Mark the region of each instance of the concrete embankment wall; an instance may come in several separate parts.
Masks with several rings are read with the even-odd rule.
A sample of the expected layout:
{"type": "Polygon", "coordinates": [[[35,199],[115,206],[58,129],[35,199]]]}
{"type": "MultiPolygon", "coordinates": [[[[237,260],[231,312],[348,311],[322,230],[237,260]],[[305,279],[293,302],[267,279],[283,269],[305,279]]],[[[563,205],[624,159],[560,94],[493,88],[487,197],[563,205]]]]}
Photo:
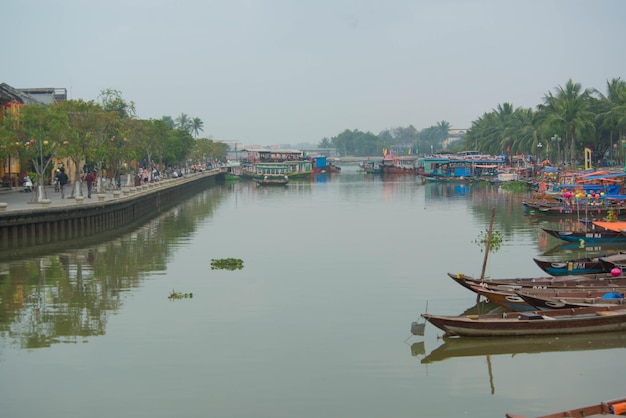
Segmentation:
{"type": "Polygon", "coordinates": [[[168,209],[189,196],[216,184],[221,175],[214,171],[187,176],[183,178],[155,183],[143,186],[124,189],[108,200],[99,201],[82,204],[78,203],[64,206],[11,211],[0,213],[0,251],[22,249],[28,247],[47,246],[78,238],[82,238],[123,228],[150,218],[162,211],[168,209]]]}

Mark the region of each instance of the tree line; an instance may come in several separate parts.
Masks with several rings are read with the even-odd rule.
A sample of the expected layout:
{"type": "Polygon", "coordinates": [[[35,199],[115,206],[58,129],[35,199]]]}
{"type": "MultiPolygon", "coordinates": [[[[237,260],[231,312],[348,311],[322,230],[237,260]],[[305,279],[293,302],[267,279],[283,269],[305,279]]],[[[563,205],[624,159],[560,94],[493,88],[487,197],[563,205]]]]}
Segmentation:
{"type": "Polygon", "coordinates": [[[595,160],[614,160],[624,155],[626,144],[626,83],[618,77],[607,82],[605,94],[596,89],[583,89],[581,84],[568,80],[564,86],[557,86],[554,92],[548,92],[536,109],[515,107],[510,103],[498,104],[495,109],[485,113],[471,124],[462,141],[457,141],[447,149],[445,142],[451,124],[445,121],[419,131],[413,125],[381,131],[378,135],[357,130],[347,130],[331,138],[323,138],[319,144],[320,148],[335,148],[340,156],[361,156],[380,155],[383,149],[392,149],[399,154],[423,154],[444,151],[476,150],[485,154],[531,154],[543,159],[550,159],[555,163],[565,162],[575,164],[585,147],[591,149],[595,160]]]}
{"type": "Polygon", "coordinates": [[[338,135],[331,138],[323,138],[318,145],[321,148],[335,148],[339,156],[365,156],[382,155],[382,149],[393,150],[395,154],[401,155],[437,152],[442,150],[444,142],[448,137],[450,125],[447,121],[440,121],[435,125],[419,131],[412,125],[408,127],[400,127],[384,130],[377,135],[370,132],[363,132],[356,129],[352,130],[347,129],[338,135]]]}
{"type": "Polygon", "coordinates": [[[195,163],[203,163],[211,159],[224,159],[228,150],[228,145],[205,138],[196,138],[204,128],[200,118],[192,118],[183,113],[175,119],[169,116],[158,119],[137,119],[134,103],[126,101],[119,90],[107,89],[101,92],[96,101],[68,100],[52,105],[10,106],[0,126],[0,158],[19,158],[22,170],[32,169],[39,177],[50,171],[52,162],[68,158],[76,169],[73,178],[78,178],[83,165],[107,171],[109,176],[116,177],[125,172],[131,172],[139,167],[150,167],[154,164],[162,168],[170,166],[183,166],[190,160],[195,163]]]}
{"type": "Polygon", "coordinates": [[[510,103],[499,104],[495,109],[484,114],[472,124],[465,137],[466,145],[488,153],[534,154],[540,157],[551,158],[557,163],[565,162],[574,165],[585,147],[591,149],[595,160],[615,158],[623,154],[623,149],[626,144],[626,83],[617,77],[607,82],[605,94],[596,89],[583,89],[581,84],[568,80],[564,86],[558,86],[554,92],[548,92],[536,109],[528,108],[516,108],[510,103]]]}

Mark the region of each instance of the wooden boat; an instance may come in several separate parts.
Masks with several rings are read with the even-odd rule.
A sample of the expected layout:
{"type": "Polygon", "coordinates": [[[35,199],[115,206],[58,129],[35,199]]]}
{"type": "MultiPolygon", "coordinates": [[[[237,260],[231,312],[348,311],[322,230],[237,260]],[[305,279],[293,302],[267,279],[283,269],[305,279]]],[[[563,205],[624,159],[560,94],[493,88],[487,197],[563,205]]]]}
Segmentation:
{"type": "MultiPolygon", "coordinates": [[[[618,416],[619,415],[626,415],[626,398],[621,398],[602,402],[597,404],[574,409],[562,411],[540,416],[535,418],[561,418],[565,417],[578,418],[585,417],[589,418],[598,417],[604,417],[608,415],[618,416]]],[[[510,413],[506,413],[506,418],[527,418],[524,416],[510,413]]]]}
{"type": "Polygon", "coordinates": [[[564,352],[598,350],[618,348],[626,348],[626,333],[617,332],[605,333],[581,334],[555,336],[513,337],[505,338],[493,337],[473,338],[443,337],[443,343],[420,360],[423,365],[439,361],[443,361],[453,358],[473,357],[477,356],[514,354],[531,354],[547,352],[564,352]]]}
{"type": "Polygon", "coordinates": [[[626,328],[626,304],[619,307],[590,307],[541,311],[535,311],[495,314],[446,316],[424,313],[420,316],[449,335],[483,337],[523,336],[546,335],[562,335],[601,332],[623,332],[626,328]]]}
{"type": "Polygon", "coordinates": [[[482,286],[470,285],[469,289],[492,302],[504,308],[509,311],[515,311],[519,312],[536,310],[536,308],[528,303],[513,290],[505,290],[490,288],[487,286],[482,286]]]}
{"type": "Polygon", "coordinates": [[[460,273],[459,274],[447,273],[454,281],[471,290],[470,286],[486,286],[497,289],[513,290],[525,288],[583,288],[626,287],[626,276],[622,275],[615,277],[610,274],[582,275],[537,277],[521,278],[497,279],[486,279],[482,280],[460,273]]]}
{"type": "Polygon", "coordinates": [[[608,292],[601,296],[576,296],[564,294],[557,296],[553,296],[537,294],[521,291],[515,292],[519,297],[529,305],[536,309],[545,310],[573,308],[597,306],[626,306],[624,298],[624,289],[618,292],[608,292]]]}
{"type": "Polygon", "coordinates": [[[545,228],[541,228],[548,234],[562,240],[570,242],[577,242],[582,241],[593,244],[600,243],[626,243],[626,222],[608,222],[592,221],[593,226],[591,230],[583,231],[562,231],[545,228]]]}
{"type": "Polygon", "coordinates": [[[266,177],[262,179],[253,178],[252,180],[259,186],[286,186],[289,182],[289,178],[286,176],[283,177],[273,178],[266,177]]]}
{"type": "Polygon", "coordinates": [[[608,271],[610,271],[615,268],[622,270],[620,271],[626,270],[626,253],[619,253],[615,254],[609,255],[599,257],[599,261],[602,266],[608,271]]]}
{"type": "MultiPolygon", "coordinates": [[[[542,260],[535,258],[532,260],[545,272],[553,276],[578,275],[605,273],[609,273],[611,269],[607,269],[598,258],[606,256],[588,257],[558,261],[542,260]]],[[[626,262],[626,253],[624,256],[626,262]]]]}
{"type": "MultiPolygon", "coordinates": [[[[484,283],[480,286],[470,286],[470,290],[489,300],[493,303],[509,311],[523,312],[539,309],[558,309],[568,307],[597,306],[601,303],[596,300],[611,296],[622,295],[626,294],[626,287],[582,288],[564,288],[530,289],[517,290],[497,288],[492,288],[484,283]],[[564,304],[562,300],[572,301],[569,305],[564,304]],[[550,303],[554,303],[553,307],[550,303]]],[[[606,301],[607,306],[621,303],[614,301],[606,301]]]]}

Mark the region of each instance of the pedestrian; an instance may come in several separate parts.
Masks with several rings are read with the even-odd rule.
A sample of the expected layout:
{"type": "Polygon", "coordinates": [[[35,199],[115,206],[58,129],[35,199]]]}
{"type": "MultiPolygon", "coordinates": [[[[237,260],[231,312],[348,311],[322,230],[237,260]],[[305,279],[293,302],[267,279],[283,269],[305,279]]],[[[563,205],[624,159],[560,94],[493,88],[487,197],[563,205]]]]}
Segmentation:
{"type": "Polygon", "coordinates": [[[143,181],[144,183],[148,183],[149,179],[149,174],[148,169],[144,167],[142,173],[143,177],[143,181]]]}
{"type": "Polygon", "coordinates": [[[87,186],[88,195],[87,197],[91,199],[91,197],[93,186],[94,181],[95,183],[96,178],[94,174],[90,171],[86,175],[85,179],[87,186]]]}
{"type": "Polygon", "coordinates": [[[54,188],[55,192],[59,192],[60,190],[59,180],[58,178],[60,173],[60,169],[57,168],[55,171],[54,178],[54,188]]]}
{"type": "Polygon", "coordinates": [[[64,197],[64,186],[68,183],[69,179],[68,175],[65,173],[65,169],[64,168],[60,168],[60,172],[58,177],[60,186],[61,196],[62,194],[62,200],[64,197]]]}

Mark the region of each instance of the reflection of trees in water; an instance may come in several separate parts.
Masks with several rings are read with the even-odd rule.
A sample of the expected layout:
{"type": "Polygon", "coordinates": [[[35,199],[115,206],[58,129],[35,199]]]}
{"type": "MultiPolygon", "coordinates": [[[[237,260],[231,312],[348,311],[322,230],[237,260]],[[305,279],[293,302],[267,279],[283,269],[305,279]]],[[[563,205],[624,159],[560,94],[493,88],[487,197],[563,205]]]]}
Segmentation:
{"type": "Polygon", "coordinates": [[[221,199],[218,189],[211,189],[198,194],[176,207],[162,214],[132,232],[106,242],[88,245],[84,248],[17,261],[0,263],[0,344],[16,344],[23,348],[47,347],[58,342],[79,342],[90,336],[104,334],[108,316],[122,305],[123,293],[139,286],[143,278],[148,273],[165,269],[167,261],[179,240],[193,233],[198,222],[211,215],[221,199]]]}

